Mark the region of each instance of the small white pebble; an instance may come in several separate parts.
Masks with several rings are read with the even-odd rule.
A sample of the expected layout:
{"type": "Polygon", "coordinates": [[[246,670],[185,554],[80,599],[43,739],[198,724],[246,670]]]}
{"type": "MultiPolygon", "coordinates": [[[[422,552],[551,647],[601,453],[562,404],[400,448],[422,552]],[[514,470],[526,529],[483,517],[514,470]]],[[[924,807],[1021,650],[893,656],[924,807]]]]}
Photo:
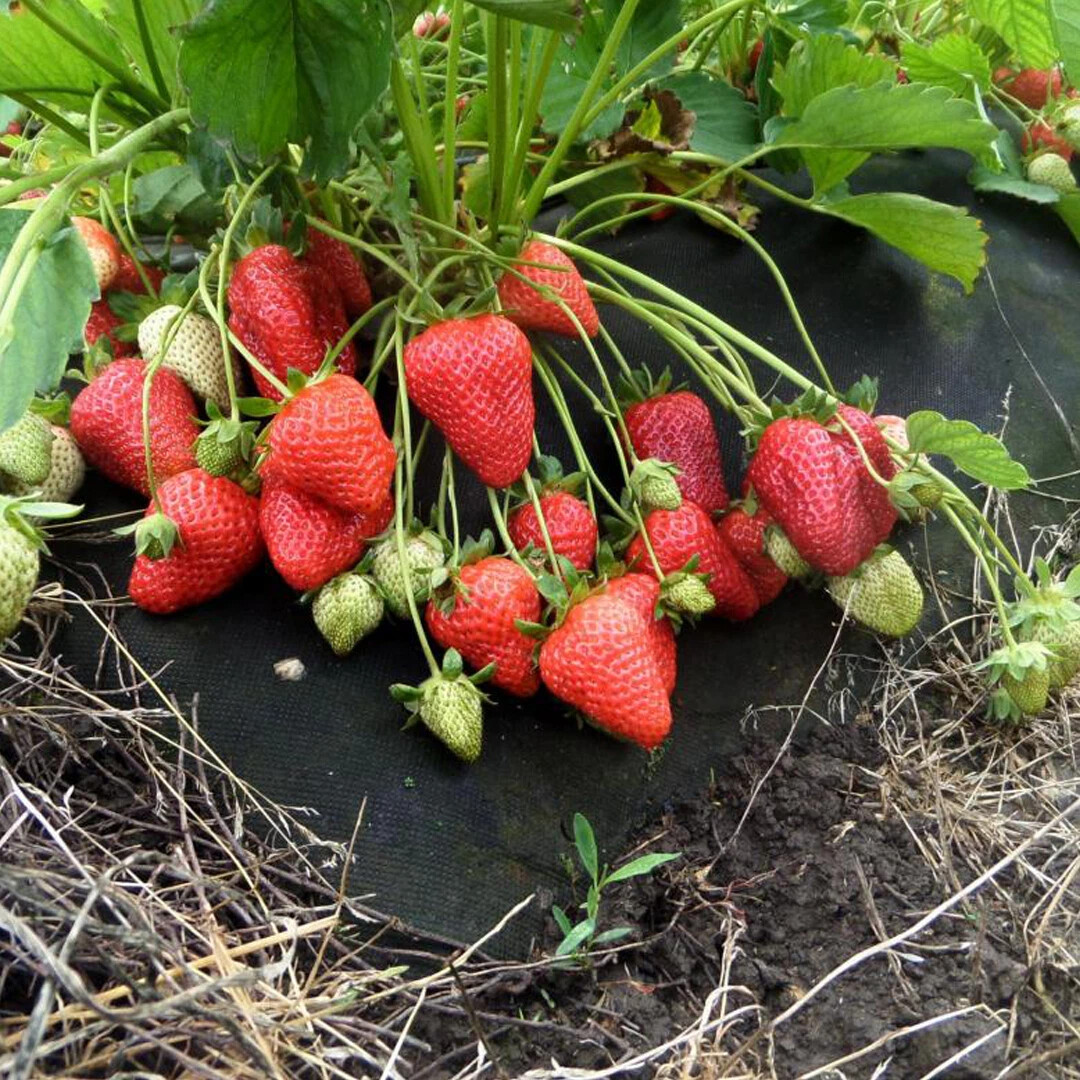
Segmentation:
{"type": "Polygon", "coordinates": [[[287,681],[299,681],[305,676],[306,672],[305,664],[298,658],[294,657],[280,660],[274,664],[274,670],[276,675],[281,679],[287,681]]]}

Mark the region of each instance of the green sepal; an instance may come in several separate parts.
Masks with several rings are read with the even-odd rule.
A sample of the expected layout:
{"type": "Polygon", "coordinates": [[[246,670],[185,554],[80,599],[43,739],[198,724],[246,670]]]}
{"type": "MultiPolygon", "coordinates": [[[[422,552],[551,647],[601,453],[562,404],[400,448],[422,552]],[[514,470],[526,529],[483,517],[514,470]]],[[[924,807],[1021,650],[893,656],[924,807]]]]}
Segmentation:
{"type": "Polygon", "coordinates": [[[178,529],[174,522],[159,511],[140,520],[133,528],[136,556],[142,555],[150,559],[155,560],[168,557],[179,538],[178,529]]]}

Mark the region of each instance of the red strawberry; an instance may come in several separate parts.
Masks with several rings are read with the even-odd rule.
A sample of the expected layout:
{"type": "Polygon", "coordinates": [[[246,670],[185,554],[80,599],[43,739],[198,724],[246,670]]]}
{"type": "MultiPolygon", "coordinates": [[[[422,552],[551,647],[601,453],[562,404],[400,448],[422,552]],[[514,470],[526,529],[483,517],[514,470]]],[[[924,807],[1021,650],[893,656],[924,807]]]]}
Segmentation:
{"type": "Polygon", "coordinates": [[[646,573],[630,573],[608,581],[605,592],[623,600],[640,613],[648,625],[648,634],[666,693],[671,694],[675,688],[677,673],[677,652],[673,625],[666,616],[657,617],[657,607],[660,596],[660,585],[655,577],[646,573]]]}
{"type": "Polygon", "coordinates": [[[305,591],[318,588],[359,561],[367,539],[383,531],[388,525],[393,512],[393,499],[387,494],[384,502],[374,514],[341,510],[303,491],[269,478],[263,486],[259,508],[259,525],[273,565],[284,580],[294,589],[305,591]]]}
{"type": "Polygon", "coordinates": [[[384,432],[373,398],[360,383],[345,374],[333,374],[324,380],[305,387],[286,403],[270,425],[267,475],[302,490],[341,509],[373,514],[384,504],[396,462],[395,448],[384,432]]]}
{"type": "Polygon", "coordinates": [[[595,336],[599,328],[599,318],[584,281],[571,259],[555,246],[535,239],[524,246],[519,257],[524,262],[547,264],[555,268],[518,265],[517,270],[527,281],[511,272],[504,273],[498,284],[498,294],[507,316],[524,329],[540,330],[577,337],[579,332],[571,318],[554,300],[547,298],[529,283],[550,289],[578,319],[589,338],[595,336]]]}
{"type": "MultiPolygon", "coordinates": [[[[595,554],[598,535],[597,523],[587,505],[569,492],[555,490],[540,495],[539,502],[554,552],[567,558],[576,569],[585,570],[591,565],[595,554]]],[[[507,523],[510,538],[519,550],[523,550],[531,543],[539,552],[546,552],[540,521],[534,505],[530,502],[519,507],[510,514],[507,523]]]]}
{"type": "MultiPolygon", "coordinates": [[[[646,174],[644,192],[668,195],[674,194],[673,190],[662,181],[650,174],[646,174]]],[[[656,209],[648,215],[650,221],[660,222],[670,217],[676,210],[675,205],[656,204],[656,209]]],[[[634,206],[649,204],[641,203],[634,206]]]]}
{"type": "Polygon", "coordinates": [[[752,581],[761,606],[768,604],[778,596],[787,583],[787,576],[766,553],[764,547],[765,530],[772,520],[767,511],[759,507],[756,513],[750,516],[743,507],[736,507],[727,513],[717,526],[718,533],[752,581]]]}
{"type": "MultiPolygon", "coordinates": [[[[127,590],[135,604],[147,612],[163,614],[193,606],[222,594],[258,564],[264,551],[258,523],[258,499],[246,493],[239,485],[223,477],[213,477],[199,469],[191,469],[169,478],[157,489],[161,510],[178,528],[178,540],[166,558],[151,559],[145,555],[137,555],[127,590]]],[[[156,509],[152,503],[145,515],[150,517],[156,509]]]]}
{"type": "Polygon", "coordinates": [[[531,456],[535,412],[531,382],[531,349],[527,338],[511,321],[499,315],[489,314],[446,321],[430,326],[406,345],[404,360],[409,395],[420,411],[440,429],[453,451],[487,486],[506,487],[522,476],[531,456]]]}
{"type": "Polygon", "coordinates": [[[84,328],[83,336],[86,346],[92,346],[103,335],[107,337],[111,345],[114,357],[124,357],[133,355],[136,351],[136,344],[132,341],[122,341],[112,333],[118,327],[124,324],[124,320],[115,314],[109,306],[107,299],[103,298],[92,303],[90,314],[84,328]]]}
{"type": "Polygon", "coordinates": [[[553,694],[580,711],[595,724],[614,735],[633,742],[648,750],[660,745],[669,733],[672,719],[668,697],[643,615],[624,599],[604,593],[594,594],[570,609],[563,623],[542,644],[539,661],[542,680],[553,694]]]}
{"type": "Polygon", "coordinates": [[[755,76],[757,67],[764,48],[764,43],[763,39],[759,38],[755,42],[750,51],[748,58],[749,79],[752,81],[755,76]]]}
{"type": "Polygon", "coordinates": [[[1065,138],[1045,122],[1039,121],[1030,125],[1025,131],[1022,137],[1022,147],[1025,153],[1031,153],[1041,147],[1052,151],[1062,157],[1067,161],[1071,160],[1073,153],[1073,148],[1065,138]]]}
{"type": "Polygon", "coordinates": [[[302,262],[319,267],[329,275],[341,296],[346,314],[351,319],[356,319],[370,308],[372,303],[372,291],[364,270],[348,244],[310,226],[307,230],[307,246],[302,262]]]}
{"type": "MultiPolygon", "coordinates": [[[[348,327],[340,294],[329,275],[321,267],[299,262],[286,247],[271,244],[259,247],[239,261],[233,271],[228,290],[230,313],[229,326],[239,339],[272,374],[284,382],[289,368],[311,375],[319,368],[329,348],[335,345],[348,327]]],[[[339,371],[350,375],[356,368],[355,346],[350,342],[339,355],[336,365],[339,371]]],[[[259,372],[253,371],[255,382],[260,393],[275,400],[281,397],[259,372]]]]}
{"type": "MultiPolygon", "coordinates": [[[[717,603],[712,613],[734,620],[748,619],[758,610],[759,602],[753,583],[721,538],[705,510],[689,500],[685,500],[678,510],[654,510],[645,518],[645,526],[662,571],[666,575],[682,570],[693,556],[699,557],[696,572],[710,575],[707,584],[717,603]]],[[[627,561],[643,571],[651,569],[651,563],[642,537],[638,535],[633,539],[626,553],[627,561]]]]}
{"type": "MultiPolygon", "coordinates": [[[[110,291],[126,291],[141,295],[146,293],[146,289],[138,271],[135,260],[125,253],[121,253],[119,261],[119,268],[110,286],[110,291]]],[[[155,291],[160,291],[165,275],[160,269],[151,265],[143,264],[143,271],[154,287],[155,291]]]]}
{"type": "Polygon", "coordinates": [[[419,39],[431,38],[435,39],[444,36],[450,25],[450,15],[440,9],[436,12],[423,12],[416,17],[414,21],[412,31],[415,37],[419,39]]]}
{"type": "MultiPolygon", "coordinates": [[[[109,364],[78,394],[71,408],[70,429],[86,459],[111,480],[149,495],[143,438],[142,401],[146,364],[140,358],[119,359],[109,364]]],[[[193,447],[200,430],[196,423],[196,405],[190,390],[174,372],[162,367],[153,377],[149,402],[152,455],[155,477],[158,483],[178,473],[196,467],[193,447]]]]}
{"type": "Polygon", "coordinates": [[[88,217],[73,216],[70,221],[80,233],[88,251],[100,292],[103,293],[110,288],[119,268],[121,250],[115,238],[97,221],[88,217]]]}
{"type": "Polygon", "coordinates": [[[729,504],[729,496],[725,486],[719,438],[708,406],[698,395],[686,390],[665,392],[671,377],[666,372],[655,386],[660,392],[648,396],[651,380],[646,377],[644,389],[641,382],[623,385],[626,392],[643,398],[625,409],[624,419],[634,452],[639,459],[654,458],[674,465],[680,470],[675,479],[682,494],[711,513],[723,510],[729,504]]]}
{"type": "Polygon", "coordinates": [[[541,615],[541,600],[531,574],[506,557],[490,556],[463,566],[458,574],[456,593],[444,602],[434,598],[426,605],[425,620],[432,635],[443,648],[455,648],[470,665],[478,670],[496,663],[492,684],[520,697],[529,697],[539,689],[540,679],[533,655],[535,643],[517,628],[515,620],[538,623],[541,615]]]}
{"type": "Polygon", "coordinates": [[[1047,105],[1049,100],[1059,97],[1062,89],[1062,75],[1059,69],[1045,70],[1028,68],[1021,71],[1009,82],[1004,85],[1006,92],[1032,109],[1040,109],[1047,105]]]}
{"type": "MultiPolygon", "coordinates": [[[[811,566],[831,576],[844,576],[861,564],[888,535],[897,518],[886,488],[876,483],[867,470],[852,439],[835,419],[824,425],[808,417],[786,417],[773,421],[763,433],[747,475],[761,505],[771,514],[801,556],[811,566]]],[[[842,404],[837,411],[858,435],[875,469],[887,481],[896,471],[879,428],[866,412],[842,404]]]]}

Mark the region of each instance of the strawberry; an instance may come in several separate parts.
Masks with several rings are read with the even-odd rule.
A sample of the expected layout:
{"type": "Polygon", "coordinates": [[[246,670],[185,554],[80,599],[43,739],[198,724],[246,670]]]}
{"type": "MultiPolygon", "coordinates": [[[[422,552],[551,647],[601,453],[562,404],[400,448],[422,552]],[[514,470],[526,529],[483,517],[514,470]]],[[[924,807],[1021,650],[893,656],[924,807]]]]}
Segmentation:
{"type": "MultiPolygon", "coordinates": [[[[685,499],[681,507],[676,511],[654,510],[645,518],[645,526],[661,569],[666,576],[683,570],[692,558],[697,557],[696,572],[709,575],[707,585],[717,604],[712,613],[734,620],[749,619],[760,606],[754,584],[720,536],[705,509],[685,499]]],[[[648,570],[652,564],[642,537],[638,535],[632,541],[626,553],[628,563],[640,570],[648,570]]]]}
{"type": "Polygon", "coordinates": [[[40,567],[39,544],[20,512],[18,502],[0,496],[0,642],[12,634],[21,621],[36,584],[40,567]]]}
{"type": "Polygon", "coordinates": [[[667,371],[654,383],[650,373],[644,370],[632,380],[624,379],[621,385],[621,397],[629,406],[625,408],[624,421],[634,454],[640,459],[653,459],[673,465],[679,470],[675,478],[682,495],[711,513],[725,509],[730,501],[724,480],[719,438],[708,406],[698,395],[683,389],[669,390],[672,375],[667,371]]]}
{"type": "MultiPolygon", "coordinates": [[[[216,324],[207,316],[189,311],[177,322],[183,310],[176,304],[167,304],[155,309],[138,324],[138,346],[143,358],[149,362],[157,358],[167,338],[171,335],[163,366],[175,371],[199,399],[212,401],[223,408],[229,404],[229,392],[220,332],[216,324]]],[[[234,386],[239,376],[234,365],[234,386]]]]}
{"type": "Polygon", "coordinates": [[[1046,707],[1049,690],[1049,667],[1041,668],[1031,666],[1019,678],[1009,673],[1004,674],[1001,679],[1002,686],[1022,716],[1035,716],[1046,707]]]}
{"type": "Polygon", "coordinates": [[[329,275],[339,292],[348,318],[355,319],[364,314],[372,306],[372,291],[367,275],[348,244],[313,227],[308,227],[306,235],[306,249],[302,261],[307,264],[319,267],[329,275]]]}
{"type": "MultiPolygon", "coordinates": [[[[228,287],[229,326],[235,335],[266,369],[284,383],[289,368],[311,376],[320,366],[328,350],[335,345],[348,328],[340,293],[322,266],[302,263],[284,246],[269,243],[256,248],[235,265],[228,287]]],[[[336,361],[337,371],[352,375],[356,365],[355,349],[351,341],[341,352],[336,361]]],[[[278,401],[281,394],[253,367],[253,376],[260,394],[278,401]]]]}
{"type": "MultiPolygon", "coordinates": [[[[591,565],[595,556],[598,533],[597,523],[588,507],[583,501],[566,491],[554,490],[539,496],[540,508],[555,554],[563,556],[578,570],[585,570],[591,565]]],[[[531,545],[537,552],[546,553],[546,548],[536,507],[529,501],[512,511],[507,520],[507,527],[511,539],[518,550],[524,550],[531,545]]]]}
{"type": "Polygon", "coordinates": [[[388,494],[384,504],[375,514],[341,510],[301,490],[269,478],[263,486],[259,506],[259,525],[272,563],[283,579],[294,589],[305,591],[318,588],[359,561],[367,539],[385,530],[393,513],[393,501],[388,494]]]}
{"type": "Polygon", "coordinates": [[[1062,74],[1059,69],[1045,70],[1028,68],[1022,70],[1009,80],[1003,82],[1006,92],[1032,109],[1040,109],[1047,105],[1048,101],[1059,96],[1062,90],[1062,74]]]}
{"type": "Polygon", "coordinates": [[[120,339],[113,331],[124,324],[124,320],[113,312],[107,299],[103,298],[91,303],[91,311],[84,328],[83,335],[85,344],[88,348],[92,346],[104,335],[110,343],[114,358],[134,355],[136,351],[136,343],[120,339]]]}
{"type": "Polygon", "coordinates": [[[410,341],[403,354],[409,396],[423,415],[440,429],[453,451],[487,486],[506,487],[521,477],[531,457],[535,412],[531,382],[531,349],[527,338],[513,323],[499,315],[487,314],[469,318],[453,319],[434,324],[410,341]]]}
{"type": "Polygon", "coordinates": [[[99,290],[102,294],[110,288],[120,266],[120,248],[115,238],[97,221],[88,217],[72,216],[71,222],[81,235],[90,257],[99,290]]]}
{"type": "Polygon", "coordinates": [[[85,475],[85,464],[79,448],[69,430],[61,425],[49,425],[53,436],[50,449],[50,462],[47,474],[39,483],[31,484],[16,482],[10,486],[10,493],[19,496],[26,496],[34,492],[36,499],[45,502],[66,503],[76,494],[82,485],[85,475]]]}
{"type": "Polygon", "coordinates": [[[455,648],[469,665],[479,670],[494,663],[493,684],[518,697],[530,697],[539,689],[539,676],[533,656],[534,642],[517,628],[517,620],[538,624],[541,614],[541,600],[532,576],[521,566],[505,557],[489,556],[463,566],[452,578],[453,584],[447,594],[434,596],[426,606],[425,619],[432,636],[444,648],[455,648]]]}
{"type": "Polygon", "coordinates": [[[717,525],[717,530],[721,538],[751,580],[761,606],[771,603],[785,587],[788,577],[765,551],[765,533],[771,519],[767,512],[759,506],[752,515],[744,506],[738,506],[729,511],[717,525]]]}
{"type": "Polygon", "coordinates": [[[644,573],[631,573],[609,580],[604,590],[608,595],[615,596],[632,606],[646,621],[654,657],[660,672],[665,692],[670,695],[675,688],[677,673],[677,653],[674,629],[670,619],[658,612],[660,597],[660,585],[654,576],[644,573]]]}
{"type": "Polygon", "coordinates": [[[1047,646],[1052,655],[1047,667],[1049,689],[1060,689],[1069,684],[1080,670],[1080,620],[1056,624],[1051,619],[1041,618],[1031,622],[1024,630],[1023,640],[1039,642],[1047,646]]]}
{"type": "Polygon", "coordinates": [[[749,78],[752,82],[755,76],[757,67],[764,48],[764,42],[762,38],[758,38],[754,43],[748,56],[748,64],[749,78]]]}
{"type": "MultiPolygon", "coordinates": [[[[140,295],[146,294],[146,287],[139,273],[135,260],[129,255],[122,252],[119,261],[119,268],[110,285],[110,292],[125,291],[140,295]]],[[[165,276],[164,272],[152,265],[142,264],[142,270],[154,288],[155,292],[160,292],[165,276]]]]}
{"type": "Polygon", "coordinates": [[[1073,150],[1080,148],[1080,105],[1073,104],[1064,109],[1060,119],[1066,141],[1073,150]]]}
{"type": "Polygon", "coordinates": [[[315,598],[312,609],[314,621],[321,634],[338,656],[348,655],[363,638],[375,630],[383,619],[384,601],[371,577],[356,573],[344,573],[322,586],[315,598]]]}
{"type": "MultiPolygon", "coordinates": [[[[644,192],[668,195],[674,194],[673,190],[664,182],[651,174],[646,174],[645,179],[644,192]]],[[[670,204],[656,204],[656,208],[648,216],[649,220],[655,222],[662,222],[674,214],[676,207],[670,204]]],[[[640,205],[650,205],[647,203],[635,204],[635,208],[640,205]]]]}
{"type": "Polygon", "coordinates": [[[1027,166],[1027,178],[1031,182],[1048,186],[1061,193],[1075,191],[1078,186],[1067,159],[1056,153],[1048,152],[1040,154],[1031,160],[1027,166]]]}
{"type": "Polygon", "coordinates": [[[53,441],[53,433],[49,424],[32,412],[27,412],[15,424],[0,432],[0,474],[5,475],[15,482],[31,486],[40,485],[48,476],[51,464],[51,445],[53,441]]]}
{"type": "MultiPolygon", "coordinates": [[[[159,509],[177,528],[178,542],[166,556],[152,559],[145,554],[137,555],[127,588],[135,604],[143,610],[162,615],[199,604],[224,593],[260,562],[264,549],[259,530],[259,500],[225,477],[212,477],[196,467],[170,477],[158,488],[159,509]]],[[[144,516],[149,519],[157,510],[152,502],[144,516]]]]}
{"type": "Polygon", "coordinates": [[[1025,153],[1032,153],[1041,148],[1061,157],[1066,163],[1072,160],[1073,149],[1069,142],[1053,128],[1043,121],[1036,121],[1030,125],[1023,134],[1021,141],[1022,148],[1025,153]]]}
{"type": "Polygon", "coordinates": [[[570,609],[561,625],[542,643],[539,661],[542,681],[554,695],[584,714],[587,719],[611,734],[650,750],[660,745],[669,733],[672,719],[667,691],[645,620],[639,610],[621,597],[601,593],[592,595],[570,609]]]}
{"type": "Polygon", "coordinates": [[[412,29],[413,35],[419,39],[437,39],[445,35],[450,25],[450,15],[440,9],[435,12],[424,11],[415,18],[412,29]]]}
{"type": "Polygon", "coordinates": [[[867,628],[881,635],[898,638],[909,635],[919,623],[923,608],[923,594],[920,584],[908,564],[898,552],[892,551],[880,556],[875,555],[845,577],[829,577],[826,584],[827,590],[832,599],[853,618],[867,628]]]}
{"type": "MultiPolygon", "coordinates": [[[[747,475],[760,504],[773,517],[800,556],[814,568],[832,576],[845,576],[866,560],[891,531],[897,516],[886,489],[876,482],[865,467],[854,442],[835,417],[826,424],[805,416],[776,419],[764,430],[747,475]]],[[[878,474],[890,481],[896,470],[881,432],[867,413],[842,404],[836,410],[858,436],[878,474]]]]}
{"type": "Polygon", "coordinates": [[[286,403],[270,425],[267,469],[276,478],[344,510],[374,513],[384,504],[397,459],[393,445],[384,432],[373,398],[359,382],[345,374],[332,374],[327,379],[307,385],[286,403]]]}
{"type": "Polygon", "coordinates": [[[402,564],[396,536],[390,535],[373,548],[372,574],[393,614],[401,618],[409,617],[408,592],[411,584],[412,595],[418,605],[429,597],[433,577],[444,565],[446,557],[441,540],[433,533],[424,531],[414,535],[407,535],[404,540],[406,569],[402,564]]]}
{"type": "Polygon", "coordinates": [[[555,246],[539,240],[532,240],[522,248],[514,271],[505,272],[498,284],[498,295],[507,317],[524,329],[546,331],[576,337],[580,332],[569,314],[554,300],[544,294],[549,291],[556,295],[580,323],[588,337],[595,337],[599,328],[599,318],[584,281],[571,259],[555,246]],[[545,266],[528,266],[521,263],[539,263],[545,266]]]}
{"type": "MultiPolygon", "coordinates": [[[[143,438],[142,402],[146,365],[141,359],[130,358],[115,361],[106,367],[76,397],[71,410],[71,432],[88,462],[113,481],[149,495],[143,438]]],[[[155,476],[158,482],[195,466],[193,446],[198,434],[195,401],[187,387],[175,373],[164,368],[153,376],[149,401],[151,441],[155,476]]]]}

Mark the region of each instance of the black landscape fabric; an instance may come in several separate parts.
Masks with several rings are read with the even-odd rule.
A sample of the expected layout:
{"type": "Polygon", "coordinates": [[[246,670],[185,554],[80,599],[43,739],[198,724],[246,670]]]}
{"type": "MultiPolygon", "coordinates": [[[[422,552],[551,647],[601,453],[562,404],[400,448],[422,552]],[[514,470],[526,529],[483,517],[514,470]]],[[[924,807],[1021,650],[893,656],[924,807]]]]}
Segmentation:
{"type": "MultiPolygon", "coordinates": [[[[185,708],[197,694],[200,730],[232,769],[277,802],[312,810],[311,825],[328,838],[346,840],[366,799],[350,886],[376,907],[432,932],[471,941],[534,890],[546,899],[566,888],[567,825],[576,810],[592,820],[606,856],[617,857],[629,835],[673,799],[706,790],[712,767],[741,751],[744,716],[752,706],[765,707],[758,726],[784,731],[791,716],[768,707],[798,705],[834,640],[838,612],[825,597],[791,589],[747,626],[710,621],[680,639],[674,734],[658,761],[573,721],[545,694],[523,705],[498,696],[487,712],[484,752],[475,767],[462,766],[421,729],[400,732],[404,715],[386,692],[391,683],[423,678],[423,660],[407,626],[384,626],[349,658],[337,660],[318,636],[309,612],[267,566],[217,602],[173,617],[156,619],[124,606],[117,615],[117,628],[140,661],[185,708]],[[282,681],[274,663],[298,657],[306,672],[300,681],[282,681]]],[[[1031,363],[1072,422],[1080,399],[1080,251],[1053,213],[1013,201],[975,200],[964,182],[965,158],[946,153],[876,160],[855,176],[855,191],[901,188],[972,208],[990,233],[990,268],[971,297],[860,230],[764,197],[757,236],[784,272],[816,344],[839,386],[865,374],[881,377],[880,411],[902,414],[929,407],[997,431],[1007,411],[1006,441],[1037,478],[1067,473],[1080,465],[1031,363]]],[[[602,242],[603,250],[681,291],[810,373],[810,364],[772,278],[753,252],[687,214],[660,224],[644,224],[602,242]]],[[[130,540],[113,543],[56,542],[53,556],[74,588],[96,579],[95,563],[117,595],[125,592],[130,540]]],[[[98,674],[102,634],[86,614],[77,611],[56,646],[85,680],[110,679],[108,661],[98,674]]],[[[612,311],[601,312],[629,360],[662,369],[671,359],[651,332],[612,311]]],[[[614,463],[598,417],[568,387],[592,459],[617,490],[614,463]]],[[[946,529],[931,527],[934,573],[949,571],[960,588],[970,582],[970,564],[946,529]]],[[[1028,495],[1015,501],[1018,536],[1026,543],[1032,523],[1062,514],[1061,504],[1028,495]]],[[[84,491],[90,515],[135,507],[138,502],[92,478],[84,491]]],[[[743,462],[736,425],[717,410],[725,444],[729,487],[736,491],[743,462]]],[[[544,911],[540,902],[501,939],[503,951],[525,951],[544,911]]],[[[571,464],[554,417],[538,391],[540,442],[571,464]]],[[[479,488],[466,489],[467,516],[474,531],[486,520],[479,488]]],[[[897,541],[925,561],[923,530],[908,528],[897,541]]],[[[840,644],[847,650],[877,648],[867,635],[850,629],[840,644]]],[[[1075,497],[1080,485],[1070,478],[1045,485],[1052,495],[1075,497]]],[[[770,387],[768,372],[757,370],[759,389],[770,387]]]]}

